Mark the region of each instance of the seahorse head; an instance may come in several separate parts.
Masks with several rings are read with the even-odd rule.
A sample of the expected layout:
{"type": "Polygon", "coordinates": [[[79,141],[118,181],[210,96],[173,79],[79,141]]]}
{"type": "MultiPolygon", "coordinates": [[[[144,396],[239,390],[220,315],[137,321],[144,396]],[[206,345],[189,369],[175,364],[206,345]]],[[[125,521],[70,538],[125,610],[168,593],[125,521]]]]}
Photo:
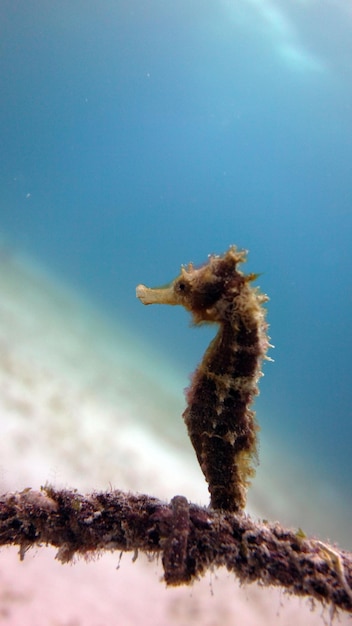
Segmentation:
{"type": "Polygon", "coordinates": [[[145,304],[153,304],[157,303],[183,306],[192,313],[194,323],[198,324],[206,322],[219,322],[223,317],[223,305],[233,299],[234,292],[244,283],[254,279],[254,275],[245,276],[236,269],[238,264],[246,260],[246,251],[239,251],[233,246],[222,256],[213,255],[209,256],[208,263],[196,268],[191,262],[188,266],[183,266],[179,275],[170,283],[164,287],[158,288],[148,288],[143,285],[139,285],[136,290],[137,297],[145,304]]]}

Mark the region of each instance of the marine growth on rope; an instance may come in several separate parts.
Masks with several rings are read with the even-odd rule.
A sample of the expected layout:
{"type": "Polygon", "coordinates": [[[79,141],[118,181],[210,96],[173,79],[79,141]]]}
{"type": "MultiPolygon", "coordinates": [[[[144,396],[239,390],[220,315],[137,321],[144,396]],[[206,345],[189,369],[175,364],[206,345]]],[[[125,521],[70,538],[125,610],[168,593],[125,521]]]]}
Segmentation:
{"type": "Polygon", "coordinates": [[[182,267],[180,275],[167,287],[151,289],[139,284],[135,293],[143,304],[159,304],[181,305],[191,312],[194,324],[215,323],[219,326],[217,334],[208,347],[200,364],[193,375],[190,386],[186,391],[187,407],[183,414],[184,419],[201,468],[207,481],[211,499],[211,508],[232,511],[241,511],[245,506],[247,489],[254,474],[253,465],[257,458],[257,425],[254,412],[250,407],[259,390],[257,384],[261,374],[261,364],[269,346],[264,304],[269,299],[250,283],[258,276],[253,274],[246,275],[238,270],[238,265],[246,260],[246,252],[237,250],[234,245],[222,256],[211,255],[207,263],[197,268],[190,264],[186,267],[182,267]]]}

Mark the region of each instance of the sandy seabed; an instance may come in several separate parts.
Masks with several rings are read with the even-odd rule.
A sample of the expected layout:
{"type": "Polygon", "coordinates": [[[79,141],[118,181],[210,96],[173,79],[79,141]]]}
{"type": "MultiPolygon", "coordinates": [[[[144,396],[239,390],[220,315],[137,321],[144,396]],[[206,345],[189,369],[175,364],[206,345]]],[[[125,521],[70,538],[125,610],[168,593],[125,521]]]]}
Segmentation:
{"type": "MultiPolygon", "coordinates": [[[[101,313],[25,255],[5,247],[1,250],[0,297],[0,492],[32,487],[37,489],[48,481],[56,487],[76,487],[80,492],[116,488],[147,493],[166,500],[179,493],[200,504],[207,504],[208,498],[206,486],[192,454],[185,451],[186,434],[174,426],[183,410],[182,383],[168,365],[150,357],[150,348],[121,328],[115,326],[101,313]]],[[[20,563],[16,548],[5,548],[0,553],[0,624],[11,626],[96,626],[115,625],[191,626],[264,625],[307,626],[329,622],[329,610],[316,606],[313,612],[310,601],[289,597],[278,589],[265,589],[255,585],[239,587],[234,577],[223,570],[210,573],[192,586],[167,589],[162,581],[162,569],[158,560],[150,561],[143,555],[133,562],[131,554],[108,553],[95,560],[64,565],[55,560],[55,550],[51,548],[32,549],[20,563]]],[[[264,470],[252,493],[252,512],[263,513],[261,486],[269,480],[264,470]]],[[[276,512],[281,513],[287,505],[284,493],[273,483],[272,492],[276,492],[276,512]]],[[[338,624],[351,623],[347,617],[341,614],[338,624]]]]}

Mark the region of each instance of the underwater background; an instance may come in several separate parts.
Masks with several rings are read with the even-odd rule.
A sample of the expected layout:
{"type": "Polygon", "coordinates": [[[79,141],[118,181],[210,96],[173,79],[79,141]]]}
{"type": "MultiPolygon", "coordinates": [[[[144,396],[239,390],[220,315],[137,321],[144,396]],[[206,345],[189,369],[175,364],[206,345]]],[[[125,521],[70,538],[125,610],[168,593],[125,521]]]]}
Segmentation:
{"type": "MultiPolygon", "coordinates": [[[[186,449],[188,444],[180,414],[184,406],[183,390],[215,331],[206,327],[191,329],[185,311],[167,307],[143,308],[134,295],[137,283],[158,286],[175,278],[182,264],[205,262],[209,253],[222,254],[232,243],[249,251],[246,271],[260,274],[256,283],[270,298],[267,309],[274,363],[265,363],[256,410],[261,429],[260,471],[279,476],[285,490],[309,500],[320,524],[319,498],[338,498],[347,532],[334,536],[333,510],[328,533],[348,547],[348,519],[352,513],[351,328],[352,288],[352,7],[348,1],[200,0],[106,0],[97,3],[92,0],[2,0],[0,7],[1,52],[0,57],[0,225],[2,266],[11,250],[23,253],[94,306],[131,341],[131,359],[153,369],[162,382],[167,368],[177,413],[165,411],[157,426],[160,432],[169,419],[186,449]]],[[[258,497],[269,518],[274,491],[262,484],[258,497]]],[[[135,395],[146,393],[135,376],[133,382],[135,395]]]]}

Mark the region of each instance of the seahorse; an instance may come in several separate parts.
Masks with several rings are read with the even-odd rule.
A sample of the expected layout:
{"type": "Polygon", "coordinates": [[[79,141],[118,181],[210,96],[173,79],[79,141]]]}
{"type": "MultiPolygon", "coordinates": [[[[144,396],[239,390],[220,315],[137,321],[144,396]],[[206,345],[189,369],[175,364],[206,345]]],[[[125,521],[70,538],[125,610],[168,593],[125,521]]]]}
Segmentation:
{"type": "Polygon", "coordinates": [[[190,385],[186,392],[187,405],[183,417],[201,468],[207,481],[210,494],[210,506],[215,509],[240,512],[245,508],[248,487],[255,472],[254,465],[257,461],[257,437],[258,427],[254,412],[250,407],[258,392],[258,380],[262,376],[261,365],[270,344],[267,333],[266,310],[263,305],[269,298],[250,284],[259,276],[255,274],[244,275],[236,266],[246,260],[246,252],[232,246],[222,256],[210,255],[207,264],[195,268],[191,262],[187,267],[182,266],[180,275],[166,287],[151,289],[143,285],[137,286],[136,295],[145,305],[157,303],[183,306],[191,312],[194,324],[215,323],[219,325],[218,331],[205,353],[202,361],[192,376],[190,385]]]}

